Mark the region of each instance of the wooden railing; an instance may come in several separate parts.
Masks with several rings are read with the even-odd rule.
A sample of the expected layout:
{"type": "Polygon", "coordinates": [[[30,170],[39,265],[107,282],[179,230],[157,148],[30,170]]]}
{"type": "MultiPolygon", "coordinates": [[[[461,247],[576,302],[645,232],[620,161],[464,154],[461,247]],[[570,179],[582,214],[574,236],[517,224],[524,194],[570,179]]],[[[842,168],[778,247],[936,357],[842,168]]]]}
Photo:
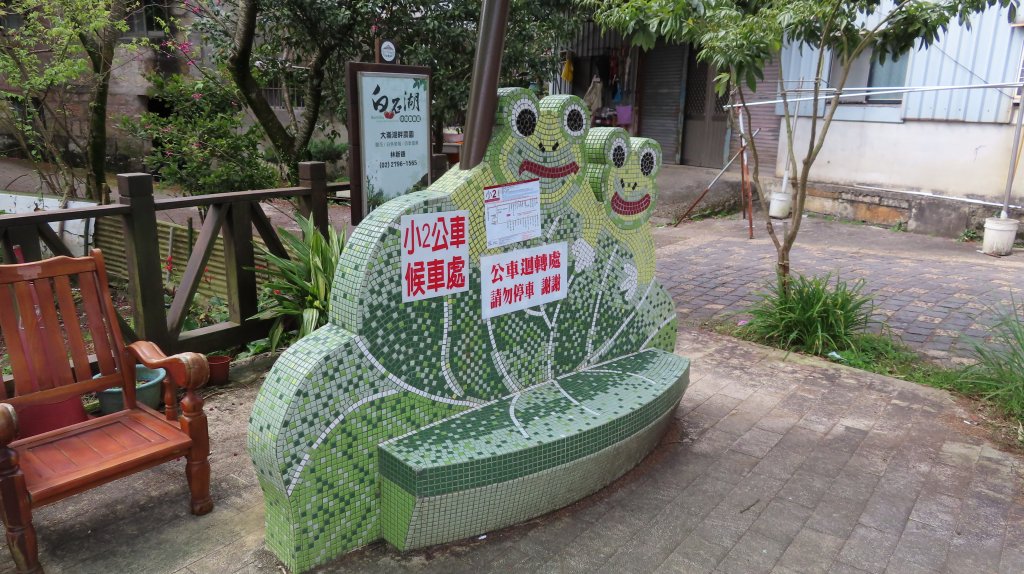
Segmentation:
{"type": "Polygon", "coordinates": [[[234,347],[267,336],[270,322],[249,319],[257,313],[258,290],[255,267],[253,240],[255,229],[271,253],[287,258],[288,254],[259,202],[263,199],[295,198],[302,215],[312,218],[318,230],[326,235],[328,227],[328,194],[349,189],[347,184],[327,184],[325,164],[318,162],[299,163],[300,186],[295,187],[159,199],[154,198],[152,175],[139,173],[118,175],[119,204],[0,216],[0,244],[6,261],[14,261],[14,245],[20,245],[25,261],[41,260],[43,244],[55,255],[74,256],[49,224],[55,222],[120,216],[124,230],[130,295],[133,305],[134,330],[126,331],[126,337],[153,341],[169,352],[192,351],[203,352],[234,347]],[[164,275],[157,231],[157,212],[183,208],[199,208],[207,210],[200,232],[169,306],[165,304],[164,275]],[[226,265],[229,320],[191,331],[182,331],[189,310],[218,235],[223,237],[226,265]]]}

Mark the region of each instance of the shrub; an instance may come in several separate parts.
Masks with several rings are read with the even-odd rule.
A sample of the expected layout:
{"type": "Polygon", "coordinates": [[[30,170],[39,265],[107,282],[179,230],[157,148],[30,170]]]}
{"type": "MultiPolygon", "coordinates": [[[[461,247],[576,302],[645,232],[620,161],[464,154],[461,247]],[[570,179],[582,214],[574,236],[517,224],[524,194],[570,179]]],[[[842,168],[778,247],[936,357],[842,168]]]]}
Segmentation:
{"type": "Polygon", "coordinates": [[[139,119],[125,118],[121,126],[134,136],[152,141],[154,150],[145,159],[146,166],[171,183],[179,184],[188,193],[192,195],[272,187],[278,180],[275,170],[262,159],[258,147],[261,138],[258,128],[244,128],[242,99],[229,82],[219,83],[208,80],[197,80],[182,75],[162,76],[157,74],[149,77],[154,87],[155,97],[169,109],[167,116],[147,111],[139,119]]]}
{"type": "Polygon", "coordinates": [[[788,350],[795,350],[819,355],[832,351],[842,351],[854,347],[857,334],[864,332],[872,322],[873,302],[871,297],[862,293],[864,285],[863,278],[851,284],[837,279],[834,286],[830,286],[831,275],[810,278],[796,274],[788,279],[788,290],[780,278],[769,292],[762,293],[760,301],[749,311],[753,318],[741,329],[741,334],[756,340],[788,350]]]}
{"type": "Polygon", "coordinates": [[[349,147],[349,143],[339,142],[329,139],[317,139],[310,141],[308,148],[311,160],[327,162],[338,161],[346,157],[349,147]]]}
{"type": "Polygon", "coordinates": [[[999,314],[997,321],[992,328],[990,342],[977,341],[972,344],[972,352],[978,363],[967,371],[964,381],[970,384],[972,393],[992,401],[1009,414],[1019,419],[1024,419],[1024,303],[1018,305],[1014,302],[1009,310],[999,314]]]}
{"type": "Polygon", "coordinates": [[[302,232],[301,238],[284,229],[278,230],[283,242],[291,255],[291,259],[284,259],[271,253],[264,247],[257,244],[272,270],[272,280],[264,284],[263,309],[254,317],[260,319],[275,319],[269,337],[270,349],[276,349],[285,333],[286,326],[293,322],[298,323],[298,329],[289,342],[305,336],[326,323],[332,283],[336,265],[344,248],[345,234],[329,227],[329,237],[324,238],[309,219],[297,215],[296,220],[302,232]]]}

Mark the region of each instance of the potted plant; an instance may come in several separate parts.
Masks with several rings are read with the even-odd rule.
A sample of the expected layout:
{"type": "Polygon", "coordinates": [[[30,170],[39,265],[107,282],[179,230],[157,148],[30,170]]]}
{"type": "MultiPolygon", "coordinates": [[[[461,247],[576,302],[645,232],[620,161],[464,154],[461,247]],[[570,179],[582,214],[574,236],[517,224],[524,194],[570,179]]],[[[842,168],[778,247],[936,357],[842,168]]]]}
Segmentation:
{"type": "MultiPolygon", "coordinates": [[[[165,369],[149,369],[140,364],[136,364],[136,401],[154,409],[159,407],[162,397],[162,384],[167,375],[165,369]]],[[[96,395],[99,402],[101,413],[105,415],[124,409],[123,390],[119,386],[99,391],[96,395]]],[[[96,375],[96,379],[102,375],[96,375]]]]}
{"type": "Polygon", "coordinates": [[[222,385],[227,383],[229,379],[230,364],[232,357],[223,351],[216,351],[206,354],[210,372],[209,385],[222,385]]]}

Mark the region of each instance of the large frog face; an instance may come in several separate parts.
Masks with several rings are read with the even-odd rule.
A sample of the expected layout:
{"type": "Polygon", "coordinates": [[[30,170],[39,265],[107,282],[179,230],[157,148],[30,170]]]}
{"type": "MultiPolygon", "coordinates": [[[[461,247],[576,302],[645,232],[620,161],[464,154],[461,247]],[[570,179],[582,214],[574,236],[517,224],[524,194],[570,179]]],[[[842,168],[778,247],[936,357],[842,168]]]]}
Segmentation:
{"type": "Polygon", "coordinates": [[[631,138],[627,132],[620,128],[594,128],[587,140],[587,156],[592,166],[588,170],[588,176],[597,199],[603,203],[608,217],[618,228],[625,230],[637,229],[648,221],[654,209],[657,197],[656,177],[661,165],[661,147],[656,141],[646,138],[631,138]]]}
{"type": "Polygon", "coordinates": [[[547,97],[540,101],[528,90],[521,88],[500,89],[497,121],[486,156],[499,180],[520,181],[537,178],[541,183],[542,202],[549,203],[561,201],[574,186],[582,164],[583,144],[589,122],[589,116],[582,100],[575,96],[561,95],[547,97]]]}

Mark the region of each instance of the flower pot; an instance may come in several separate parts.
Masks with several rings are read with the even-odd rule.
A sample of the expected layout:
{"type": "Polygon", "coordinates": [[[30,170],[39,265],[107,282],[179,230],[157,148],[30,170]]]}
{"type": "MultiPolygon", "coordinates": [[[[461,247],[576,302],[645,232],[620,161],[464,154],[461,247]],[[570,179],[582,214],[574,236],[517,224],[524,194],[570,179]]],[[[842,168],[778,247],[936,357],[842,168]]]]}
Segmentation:
{"type": "Polygon", "coordinates": [[[227,356],[207,356],[210,374],[209,384],[214,385],[219,385],[226,384],[229,378],[230,364],[232,358],[227,356]]]}
{"type": "MultiPolygon", "coordinates": [[[[136,365],[136,401],[154,409],[158,408],[162,398],[162,384],[166,376],[166,369],[149,369],[141,365],[136,365]]],[[[101,411],[104,415],[123,410],[124,406],[122,388],[116,387],[97,392],[97,398],[99,402],[101,411]]]]}
{"type": "Polygon", "coordinates": [[[1009,218],[1004,219],[995,217],[986,219],[984,228],[982,252],[986,254],[1002,256],[1010,255],[1012,251],[1018,227],[1020,223],[1018,220],[1009,218]]]}
{"type": "Polygon", "coordinates": [[[792,205],[792,194],[781,192],[773,192],[771,195],[769,210],[769,216],[773,218],[785,218],[789,216],[792,205]]]}

